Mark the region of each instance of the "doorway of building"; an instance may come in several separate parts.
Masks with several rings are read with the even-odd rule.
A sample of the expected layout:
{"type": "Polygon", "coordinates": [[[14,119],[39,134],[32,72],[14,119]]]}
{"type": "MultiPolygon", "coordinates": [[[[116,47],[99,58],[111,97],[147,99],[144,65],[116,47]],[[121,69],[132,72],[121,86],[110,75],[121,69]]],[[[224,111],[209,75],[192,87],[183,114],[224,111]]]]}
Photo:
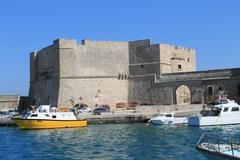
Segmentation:
{"type": "Polygon", "coordinates": [[[176,90],[176,104],[180,105],[189,104],[191,103],[191,93],[189,88],[185,85],[183,85],[179,86],[176,90]]]}

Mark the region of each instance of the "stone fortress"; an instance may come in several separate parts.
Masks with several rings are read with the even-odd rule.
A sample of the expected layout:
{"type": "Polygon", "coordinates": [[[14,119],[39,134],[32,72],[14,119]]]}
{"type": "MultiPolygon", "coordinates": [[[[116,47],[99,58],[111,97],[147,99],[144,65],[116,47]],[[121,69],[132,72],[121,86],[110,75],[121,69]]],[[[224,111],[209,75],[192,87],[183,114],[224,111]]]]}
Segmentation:
{"type": "MultiPolygon", "coordinates": [[[[196,52],[194,49],[164,44],[151,44],[149,40],[142,40],[126,42],[99,41],[83,40],[79,45],[76,40],[59,39],[54,41],[52,45],[30,54],[30,85],[29,96],[31,104],[49,104],[60,107],[70,107],[74,104],[83,103],[93,106],[101,104],[108,104],[112,107],[115,107],[117,103],[121,102],[126,103],[134,101],[140,104],[188,104],[207,103],[217,99],[220,92],[225,92],[229,98],[240,102],[240,69],[228,69],[205,71],[196,71],[196,52]]],[[[209,63],[217,63],[215,62],[206,62],[209,63]]]]}

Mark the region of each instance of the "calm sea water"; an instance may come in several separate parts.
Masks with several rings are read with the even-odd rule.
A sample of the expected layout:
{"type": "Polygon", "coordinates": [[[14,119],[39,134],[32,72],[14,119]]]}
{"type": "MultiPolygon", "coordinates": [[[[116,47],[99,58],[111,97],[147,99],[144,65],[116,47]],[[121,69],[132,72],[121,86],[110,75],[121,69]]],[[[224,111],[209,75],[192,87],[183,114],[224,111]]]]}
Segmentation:
{"type": "Polygon", "coordinates": [[[240,137],[240,125],[197,128],[199,127],[177,126],[156,126],[137,123],[135,124],[113,124],[91,125],[85,128],[65,129],[35,130],[30,131],[26,130],[19,130],[18,128],[10,127],[0,127],[0,159],[23,159],[25,160],[40,159],[99,159],[107,160],[114,159],[136,159],[148,160],[152,159],[183,160],[208,160],[205,156],[193,148],[195,145],[202,132],[212,132],[222,134],[229,134],[240,137]]]}

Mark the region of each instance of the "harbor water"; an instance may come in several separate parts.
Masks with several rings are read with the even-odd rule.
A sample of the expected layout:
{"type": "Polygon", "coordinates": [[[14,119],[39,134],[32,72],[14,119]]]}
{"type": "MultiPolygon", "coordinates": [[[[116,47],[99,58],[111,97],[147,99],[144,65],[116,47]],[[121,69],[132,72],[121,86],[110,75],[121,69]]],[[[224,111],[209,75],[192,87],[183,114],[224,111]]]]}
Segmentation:
{"type": "Polygon", "coordinates": [[[209,158],[204,156],[202,153],[195,149],[195,145],[203,132],[210,132],[230,135],[236,137],[240,137],[240,125],[209,127],[191,127],[183,125],[175,126],[160,126],[148,125],[140,123],[134,123],[130,124],[109,124],[93,125],[83,128],[50,129],[46,130],[23,130],[13,127],[0,127],[0,159],[13,159],[20,160],[18,159],[30,160],[34,159],[38,160],[47,159],[96,159],[100,160],[123,159],[150,160],[148,159],[177,160],[208,160],[209,158]]]}

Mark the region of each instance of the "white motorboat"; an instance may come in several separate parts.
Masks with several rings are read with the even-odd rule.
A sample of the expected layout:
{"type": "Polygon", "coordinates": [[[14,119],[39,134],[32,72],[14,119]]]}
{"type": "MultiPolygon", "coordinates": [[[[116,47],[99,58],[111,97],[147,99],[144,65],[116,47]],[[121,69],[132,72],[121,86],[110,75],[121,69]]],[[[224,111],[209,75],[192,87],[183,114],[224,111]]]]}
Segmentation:
{"type": "Polygon", "coordinates": [[[161,113],[159,116],[151,118],[149,121],[149,123],[155,124],[158,125],[164,125],[168,124],[166,125],[173,124],[186,124],[187,122],[187,118],[185,117],[174,117],[174,113],[172,112],[163,112],[165,113],[161,113]]]}
{"type": "Polygon", "coordinates": [[[188,117],[188,125],[193,126],[203,126],[220,125],[239,124],[240,124],[240,105],[238,105],[235,101],[229,100],[223,100],[225,101],[220,101],[220,103],[213,106],[208,107],[204,107],[200,114],[191,116],[188,117]]]}

